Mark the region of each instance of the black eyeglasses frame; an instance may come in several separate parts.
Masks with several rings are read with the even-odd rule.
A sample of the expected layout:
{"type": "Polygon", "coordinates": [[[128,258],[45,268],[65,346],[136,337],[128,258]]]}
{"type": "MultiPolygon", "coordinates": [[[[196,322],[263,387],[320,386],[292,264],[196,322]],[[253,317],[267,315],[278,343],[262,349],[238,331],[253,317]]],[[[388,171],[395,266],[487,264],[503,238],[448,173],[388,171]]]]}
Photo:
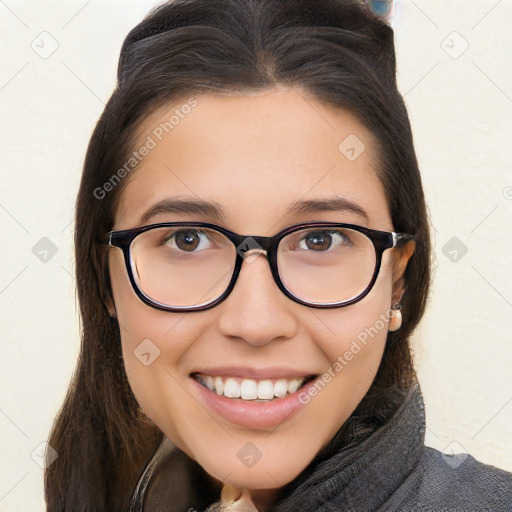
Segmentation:
{"type": "Polygon", "coordinates": [[[383,252],[388,249],[401,246],[413,239],[414,235],[376,230],[353,224],[315,221],[291,225],[287,227],[270,237],[251,235],[241,235],[216,224],[194,221],[180,221],[159,223],[147,225],[125,230],[111,231],[106,234],[106,242],[108,246],[120,248],[123,252],[125,264],[130,282],[137,296],[147,305],[163,311],[178,312],[204,311],[217,305],[226,299],[232,291],[239,275],[245,254],[252,250],[263,250],[266,254],[274,281],[282,292],[293,301],[305,306],[322,309],[327,309],[343,307],[356,303],[365,297],[372,289],[377,279],[381,265],[383,252]],[[135,281],[132,268],[130,248],[133,241],[140,234],[153,229],[167,227],[172,228],[181,226],[207,228],[217,231],[226,236],[235,246],[237,254],[232,277],[224,293],[214,300],[204,305],[189,307],[175,307],[166,305],[153,300],[142,292],[135,281]],[[309,227],[328,228],[350,228],[365,235],[372,241],[376,255],[376,261],[372,277],[365,290],[354,298],[336,303],[328,303],[320,304],[302,300],[287,289],[282,282],[279,275],[277,263],[277,252],[280,241],[286,236],[293,232],[309,227]]]}

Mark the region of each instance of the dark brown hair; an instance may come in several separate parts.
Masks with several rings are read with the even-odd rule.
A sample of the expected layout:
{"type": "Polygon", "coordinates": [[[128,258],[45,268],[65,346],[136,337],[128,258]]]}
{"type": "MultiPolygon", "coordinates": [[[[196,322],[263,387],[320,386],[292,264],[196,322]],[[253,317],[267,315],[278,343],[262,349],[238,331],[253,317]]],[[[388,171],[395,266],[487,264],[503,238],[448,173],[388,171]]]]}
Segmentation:
{"type": "Polygon", "coordinates": [[[397,88],[393,32],[390,26],[370,13],[359,0],[174,0],[154,9],[127,36],[121,50],[115,89],[94,129],[87,151],[76,207],[75,244],[77,290],[81,320],[81,350],[65,400],[56,418],[48,441],[59,456],[45,471],[45,494],[49,511],[74,511],[125,510],[138,475],[160,442],[163,433],[140,413],[127,379],[121,352],[119,324],[109,316],[105,305],[111,298],[107,253],[101,237],[112,228],[117,205],[127,178],[100,198],[97,192],[125,162],[134,149],[134,134],[142,119],[161,105],[194,95],[239,94],[266,89],[278,84],[293,87],[312,98],[349,110],[377,137],[379,157],[378,175],[384,186],[395,231],[416,234],[416,250],[407,267],[403,282],[405,290],[401,299],[403,323],[398,331],[390,332],[379,371],[367,396],[341,430],[345,443],[359,438],[369,423],[362,421],[360,411],[373,399],[374,420],[380,412],[375,407],[376,390],[406,388],[416,380],[408,339],[424,314],[430,282],[430,241],[425,202],[407,111],[397,88]]]}

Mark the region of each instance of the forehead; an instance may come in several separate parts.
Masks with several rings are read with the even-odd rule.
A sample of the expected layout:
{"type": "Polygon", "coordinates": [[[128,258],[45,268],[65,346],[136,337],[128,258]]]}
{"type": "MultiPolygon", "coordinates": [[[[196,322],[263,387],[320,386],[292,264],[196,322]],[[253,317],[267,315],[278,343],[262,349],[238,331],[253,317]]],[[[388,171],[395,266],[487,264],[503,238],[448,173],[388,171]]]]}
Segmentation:
{"type": "MultiPolygon", "coordinates": [[[[297,211],[288,214],[287,207],[294,202],[322,198],[342,197],[359,205],[368,215],[367,224],[378,229],[392,229],[383,187],[377,175],[376,147],[373,135],[348,111],[326,105],[294,89],[274,89],[252,95],[236,96],[201,96],[166,105],[145,118],[137,128],[135,152],[143,146],[149,148],[131,173],[116,214],[116,229],[138,226],[148,208],[160,201],[171,198],[213,201],[225,212],[223,218],[231,229],[256,232],[284,226],[296,221],[332,219],[325,217],[298,217],[297,211]]],[[[361,219],[351,218],[361,224],[361,219]]]]}

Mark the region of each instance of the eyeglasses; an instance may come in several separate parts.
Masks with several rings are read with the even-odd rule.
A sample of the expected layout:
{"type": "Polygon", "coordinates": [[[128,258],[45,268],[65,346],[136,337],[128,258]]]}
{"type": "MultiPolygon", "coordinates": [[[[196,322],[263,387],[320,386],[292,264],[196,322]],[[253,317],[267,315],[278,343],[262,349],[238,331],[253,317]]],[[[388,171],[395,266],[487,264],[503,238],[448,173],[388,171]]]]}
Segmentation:
{"type": "Polygon", "coordinates": [[[244,261],[250,263],[253,254],[265,253],[275,282],[281,291],[294,302],[315,308],[336,308],[353,304],[367,295],[375,284],[380,269],[383,251],[402,245],[415,237],[409,234],[379,231],[351,224],[326,222],[310,222],[289,226],[271,237],[240,235],[218,225],[202,222],[167,222],[107,233],[108,245],[122,249],[129,279],[136,294],[146,304],[160,310],[182,312],[206,310],[225,300],[233,289],[244,261]]]}

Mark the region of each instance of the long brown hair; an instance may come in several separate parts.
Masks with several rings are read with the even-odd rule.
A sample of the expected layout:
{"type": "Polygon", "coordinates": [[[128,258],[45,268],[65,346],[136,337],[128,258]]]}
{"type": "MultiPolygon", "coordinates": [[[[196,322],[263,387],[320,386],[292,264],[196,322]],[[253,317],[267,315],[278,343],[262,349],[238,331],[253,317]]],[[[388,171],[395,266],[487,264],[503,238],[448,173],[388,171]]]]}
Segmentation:
{"type": "MultiPolygon", "coordinates": [[[[407,111],[397,88],[393,32],[390,26],[370,13],[359,0],[173,0],[154,9],[127,36],[121,49],[115,89],[94,129],[87,151],[76,207],[75,242],[76,276],[81,322],[81,352],[64,402],[57,415],[48,441],[59,456],[45,471],[45,494],[49,511],[74,511],[125,510],[138,475],[162,439],[162,432],[141,414],[126,377],[121,350],[119,324],[109,316],[105,304],[111,297],[107,255],[102,236],[113,227],[114,214],[128,176],[112,187],[104,186],[126,162],[134,148],[134,134],[142,118],[160,106],[194,95],[235,94],[262,90],[280,84],[296,88],[311,97],[351,111],[377,137],[379,157],[378,174],[384,186],[395,231],[416,234],[416,249],[403,277],[404,293],[401,299],[403,323],[398,331],[390,332],[379,371],[370,390],[409,387],[416,379],[408,340],[425,311],[430,281],[430,238],[425,202],[407,111]]],[[[360,427],[354,422],[349,433],[356,439],[360,427]]]]}

